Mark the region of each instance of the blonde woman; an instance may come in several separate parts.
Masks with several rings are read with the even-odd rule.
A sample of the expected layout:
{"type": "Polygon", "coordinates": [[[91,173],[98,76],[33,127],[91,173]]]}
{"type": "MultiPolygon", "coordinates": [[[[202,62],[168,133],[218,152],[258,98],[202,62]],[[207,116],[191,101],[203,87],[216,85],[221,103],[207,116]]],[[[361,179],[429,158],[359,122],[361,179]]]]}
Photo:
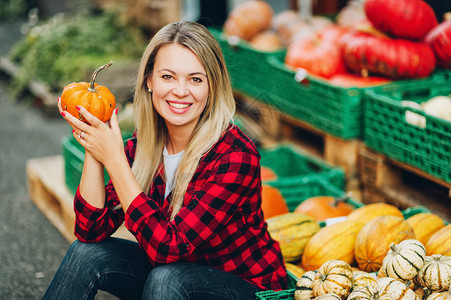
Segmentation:
{"type": "Polygon", "coordinates": [[[151,40],[143,55],[139,69],[135,94],[135,135],[123,145],[115,111],[109,125],[101,122],[80,106],[79,111],[92,125],[87,125],[60,108],[61,114],[72,125],[75,138],[86,150],[83,174],[73,203],[76,216],[75,236],[79,239],[72,244],[43,299],[93,299],[98,289],[107,291],[123,299],[254,299],[256,292],[266,289],[278,290],[287,288],[287,276],[279,246],[268,234],[261,207],[261,185],[259,155],[253,143],[231,122],[236,108],[220,47],[206,28],[194,22],[180,22],[164,26],[151,40]],[[124,222],[129,231],[136,237],[138,243],[109,237],[124,222]],[[107,186],[103,186],[103,171],[105,167],[111,179],[107,186]]]}

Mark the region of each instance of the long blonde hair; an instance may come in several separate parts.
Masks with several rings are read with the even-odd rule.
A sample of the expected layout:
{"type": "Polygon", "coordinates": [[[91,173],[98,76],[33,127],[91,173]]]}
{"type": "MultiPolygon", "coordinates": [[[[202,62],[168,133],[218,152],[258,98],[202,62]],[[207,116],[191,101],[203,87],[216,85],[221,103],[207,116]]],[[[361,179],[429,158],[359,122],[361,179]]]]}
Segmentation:
{"type": "Polygon", "coordinates": [[[175,185],[172,192],[171,215],[171,221],[182,207],[185,193],[190,182],[197,168],[200,158],[211,149],[225,131],[232,120],[235,112],[235,104],[228,74],[220,47],[209,31],[203,26],[197,23],[184,21],[166,25],[157,32],[148,45],[141,60],[138,72],[134,101],[134,117],[138,143],[132,170],[143,191],[148,192],[163,160],[163,152],[167,139],[167,128],[164,120],[157,112],[152,103],[151,94],[147,89],[147,80],[152,74],[157,53],[162,46],[169,43],[176,43],[190,49],[199,59],[206,71],[209,88],[207,104],[194,130],[177,169],[175,177],[175,185]]]}

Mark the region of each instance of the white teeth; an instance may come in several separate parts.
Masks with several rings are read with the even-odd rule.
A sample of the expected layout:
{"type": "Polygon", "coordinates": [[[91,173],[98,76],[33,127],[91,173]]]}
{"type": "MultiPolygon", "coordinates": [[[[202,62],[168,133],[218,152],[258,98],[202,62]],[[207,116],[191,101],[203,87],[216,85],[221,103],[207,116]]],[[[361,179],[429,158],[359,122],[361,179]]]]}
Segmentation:
{"type": "Polygon", "coordinates": [[[168,104],[172,107],[180,109],[186,108],[190,106],[190,104],[186,104],[172,103],[168,102],[168,104]]]}

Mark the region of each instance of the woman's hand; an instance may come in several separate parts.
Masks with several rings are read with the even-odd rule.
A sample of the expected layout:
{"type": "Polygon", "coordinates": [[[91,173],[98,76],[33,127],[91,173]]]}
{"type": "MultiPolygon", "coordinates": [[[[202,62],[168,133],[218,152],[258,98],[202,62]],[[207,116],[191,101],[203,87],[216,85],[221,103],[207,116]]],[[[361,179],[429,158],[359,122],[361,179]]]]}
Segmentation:
{"type": "Polygon", "coordinates": [[[122,137],[118,122],[117,113],[119,109],[115,109],[109,122],[104,123],[90,113],[83,106],[77,106],[78,111],[91,125],[85,123],[72,115],[66,111],[62,110],[60,98],[58,100],[58,107],[61,114],[73,129],[73,134],[76,140],[97,160],[105,166],[110,162],[124,154],[124,149],[122,137]]]}

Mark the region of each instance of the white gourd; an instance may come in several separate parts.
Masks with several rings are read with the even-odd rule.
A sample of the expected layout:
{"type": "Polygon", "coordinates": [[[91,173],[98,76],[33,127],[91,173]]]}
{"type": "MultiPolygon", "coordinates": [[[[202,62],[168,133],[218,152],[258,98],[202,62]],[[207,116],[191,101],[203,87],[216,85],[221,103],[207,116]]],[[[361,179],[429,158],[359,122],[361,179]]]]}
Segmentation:
{"type": "Polygon", "coordinates": [[[451,257],[439,254],[435,254],[433,255],[425,257],[425,262],[422,268],[419,272],[417,276],[417,281],[423,286],[428,288],[433,291],[443,291],[448,289],[451,284],[451,257]]]}
{"type": "Polygon", "coordinates": [[[408,239],[396,244],[392,243],[382,263],[381,269],[383,269],[383,273],[392,278],[404,281],[404,282],[415,277],[423,266],[426,255],[426,250],[423,244],[417,240],[413,239],[408,239]]]}
{"type": "Polygon", "coordinates": [[[411,280],[406,283],[399,280],[389,277],[378,278],[379,292],[379,296],[383,296],[387,295],[391,297],[395,300],[416,300],[416,296],[415,292],[408,287],[411,285],[411,280]]]}

